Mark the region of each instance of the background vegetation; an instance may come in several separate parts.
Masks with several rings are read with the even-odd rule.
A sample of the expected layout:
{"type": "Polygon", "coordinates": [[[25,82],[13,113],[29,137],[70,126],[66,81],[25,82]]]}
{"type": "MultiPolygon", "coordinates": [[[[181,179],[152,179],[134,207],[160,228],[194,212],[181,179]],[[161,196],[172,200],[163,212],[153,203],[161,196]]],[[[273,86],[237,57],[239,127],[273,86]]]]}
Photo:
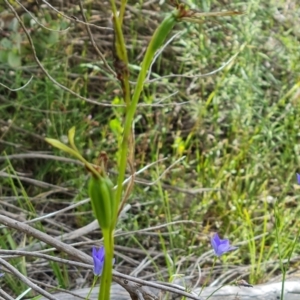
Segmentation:
{"type": "MultiPolygon", "coordinates": [[[[300,250],[299,243],[293,244],[299,230],[299,194],[295,179],[299,164],[300,84],[300,31],[299,27],[300,7],[297,1],[195,1],[189,1],[189,5],[202,11],[238,10],[247,12],[242,16],[206,20],[200,25],[178,25],[174,31],[177,35],[153,65],[151,77],[143,94],[135,121],[136,151],[136,171],[157,162],[138,175],[135,187],[129,201],[130,207],[120,220],[116,238],[116,269],[139,277],[171,280],[173,274],[191,275],[192,282],[197,282],[201,266],[201,282],[224,283],[241,276],[253,284],[265,282],[281,274],[280,262],[292,255],[291,263],[286,266],[290,273],[297,271],[300,250]],[[214,231],[240,247],[239,252],[233,252],[216,263],[211,273],[213,257],[209,240],[214,231]],[[225,65],[220,72],[212,72],[225,65]]],[[[51,1],[52,8],[46,4],[29,1],[21,1],[27,11],[16,2],[12,2],[30,32],[39,60],[55,80],[83,97],[94,100],[90,103],[71,94],[54,84],[41,70],[34,60],[28,39],[11,11],[0,4],[1,21],[0,42],[0,82],[12,89],[20,88],[33,76],[29,85],[22,89],[12,91],[0,85],[0,181],[0,201],[1,213],[19,220],[35,222],[36,227],[54,236],[70,233],[94,220],[87,198],[87,175],[81,166],[44,142],[46,136],[66,141],[66,135],[71,126],[76,125],[76,144],[90,161],[96,161],[101,151],[106,151],[112,181],[119,170],[115,169],[122,129],[123,111],[120,85],[104,66],[92,45],[84,25],[73,20],[82,19],[77,1],[51,1]],[[53,6],[70,19],[58,14],[53,6]],[[102,103],[116,105],[111,107],[102,103]]],[[[135,81],[142,57],[151,35],[166,12],[172,9],[168,3],[155,1],[129,1],[124,28],[129,52],[131,80],[135,81]]],[[[14,264],[29,277],[68,289],[89,285],[92,274],[79,268],[71,268],[18,258],[14,264]]],[[[109,3],[102,1],[84,1],[86,16],[90,23],[107,29],[91,28],[95,42],[104,53],[108,63],[112,66],[112,39],[109,3]]],[[[39,242],[29,236],[1,227],[0,248],[5,249],[27,249],[39,242]]],[[[69,242],[90,253],[92,245],[99,245],[101,234],[98,229],[82,235],[69,238],[69,242]]],[[[2,280],[6,290],[16,295],[25,289],[8,275],[2,280]]]]}

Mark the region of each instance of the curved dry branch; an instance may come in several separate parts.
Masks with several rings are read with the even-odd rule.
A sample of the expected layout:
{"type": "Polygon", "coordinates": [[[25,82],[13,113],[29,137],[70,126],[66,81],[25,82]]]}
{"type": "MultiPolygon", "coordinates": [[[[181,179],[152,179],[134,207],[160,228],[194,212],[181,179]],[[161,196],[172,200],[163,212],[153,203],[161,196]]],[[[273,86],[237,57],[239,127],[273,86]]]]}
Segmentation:
{"type": "Polygon", "coordinates": [[[183,34],[181,33],[183,32],[177,32],[166,42],[165,43],[160,49],[156,52],[154,57],[149,68],[147,77],[146,78],[145,83],[147,83],[151,82],[150,79],[152,68],[157,59],[165,49],[173,40],[183,34]]]}
{"type": "MultiPolygon", "coordinates": [[[[232,63],[242,50],[240,50],[236,53],[227,61],[222,65],[218,68],[210,72],[202,74],[195,75],[181,74],[176,74],[166,75],[158,78],[152,79],[147,80],[146,83],[153,83],[159,81],[163,79],[170,78],[188,78],[192,79],[199,78],[208,77],[214,75],[227,67],[232,63]]],[[[243,46],[240,48],[242,49],[245,47],[243,46]]]]}
{"type": "Polygon", "coordinates": [[[17,91],[19,91],[23,89],[29,85],[33,78],[33,76],[31,76],[31,77],[28,81],[27,83],[20,87],[15,89],[13,89],[7,86],[2,83],[0,83],[0,86],[2,86],[7,89],[14,92],[17,91]]]}

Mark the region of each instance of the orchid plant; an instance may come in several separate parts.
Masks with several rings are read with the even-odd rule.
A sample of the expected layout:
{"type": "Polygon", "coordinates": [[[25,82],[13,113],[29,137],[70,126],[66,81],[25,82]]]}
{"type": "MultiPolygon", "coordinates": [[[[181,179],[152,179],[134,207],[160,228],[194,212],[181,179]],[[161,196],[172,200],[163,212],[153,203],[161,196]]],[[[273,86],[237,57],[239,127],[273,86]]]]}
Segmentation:
{"type": "MultiPolygon", "coordinates": [[[[144,87],[144,83],[151,64],[158,51],[163,47],[167,37],[178,22],[189,22],[202,23],[204,17],[211,17],[236,15],[241,13],[235,11],[212,13],[202,13],[191,9],[184,4],[181,4],[176,1],[171,1],[175,7],[173,11],[168,14],[155,31],[146,50],[136,84],[133,89],[133,93],[131,93],[132,88],[130,84],[129,64],[124,36],[122,29],[127,0],[121,0],[119,10],[117,10],[116,1],[111,0],[112,16],[114,35],[114,42],[113,49],[115,74],[121,84],[123,93],[123,99],[125,107],[125,114],[123,130],[123,136],[120,148],[120,158],[118,168],[119,173],[115,190],[113,185],[106,172],[105,165],[106,157],[102,158],[99,166],[95,166],[84,159],[78,150],[74,142],[75,127],[71,128],[68,135],[70,147],[54,139],[46,138],[46,141],[53,146],[79,159],[84,165],[91,175],[89,183],[89,194],[91,201],[94,214],[101,228],[104,239],[104,247],[97,250],[93,247],[94,273],[96,277],[101,276],[101,283],[99,295],[99,300],[110,300],[110,287],[112,279],[113,253],[114,251],[114,232],[120,211],[128,196],[127,192],[123,194],[123,185],[127,163],[133,171],[134,161],[134,137],[132,129],[133,122],[139,99],[144,87]]],[[[220,240],[217,235],[213,241],[213,246],[217,254],[222,254],[232,249],[228,243],[220,240]]],[[[133,181],[129,184],[133,185],[133,181]]]]}

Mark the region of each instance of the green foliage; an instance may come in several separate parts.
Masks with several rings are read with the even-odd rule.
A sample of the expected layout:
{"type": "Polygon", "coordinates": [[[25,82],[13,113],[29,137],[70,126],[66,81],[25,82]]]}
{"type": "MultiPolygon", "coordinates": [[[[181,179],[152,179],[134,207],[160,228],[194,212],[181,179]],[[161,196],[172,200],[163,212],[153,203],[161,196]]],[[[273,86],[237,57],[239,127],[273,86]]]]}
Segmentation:
{"type": "MultiPolygon", "coordinates": [[[[27,64],[28,64],[28,58],[32,56],[32,53],[27,40],[25,33],[20,30],[20,26],[17,19],[9,16],[5,16],[8,21],[3,24],[5,31],[9,34],[5,34],[4,37],[0,37],[0,63],[4,64],[8,64],[8,66],[15,69],[27,64]]],[[[45,14],[43,19],[39,20],[39,23],[46,27],[41,27],[35,21],[39,18],[33,15],[34,19],[28,14],[24,14],[23,17],[24,24],[30,28],[32,40],[36,48],[38,58],[42,59],[51,53],[49,49],[55,45],[57,45],[63,36],[62,31],[67,28],[67,22],[61,18],[61,20],[53,19],[50,14],[45,14]]]]}

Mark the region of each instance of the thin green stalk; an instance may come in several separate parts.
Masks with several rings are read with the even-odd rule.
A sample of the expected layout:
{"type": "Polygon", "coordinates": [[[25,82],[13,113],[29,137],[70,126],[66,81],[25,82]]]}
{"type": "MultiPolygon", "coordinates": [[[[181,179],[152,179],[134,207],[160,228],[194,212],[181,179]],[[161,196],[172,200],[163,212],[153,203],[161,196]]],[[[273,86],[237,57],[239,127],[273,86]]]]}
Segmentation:
{"type": "Polygon", "coordinates": [[[124,99],[125,103],[127,104],[126,109],[127,111],[130,104],[130,91],[129,76],[128,72],[125,72],[123,75],[124,91],[123,89],[124,99]]]}
{"type": "MultiPolygon", "coordinates": [[[[251,266],[250,281],[253,282],[257,280],[256,274],[257,276],[257,271],[255,267],[256,263],[256,249],[255,238],[253,229],[253,225],[251,219],[251,218],[247,209],[243,209],[244,214],[245,218],[245,221],[248,227],[249,243],[249,250],[250,254],[251,266]]],[[[259,264],[257,268],[260,268],[259,264]]]]}
{"type": "MultiPolygon", "coordinates": [[[[169,273],[169,279],[175,273],[175,269],[176,263],[172,258],[172,264],[170,261],[170,257],[167,250],[166,245],[164,241],[163,236],[159,233],[158,234],[160,242],[160,244],[162,248],[162,252],[164,255],[167,266],[167,269],[169,273]]],[[[174,249],[172,246],[171,249],[174,249]]]]}
{"type": "Polygon", "coordinates": [[[123,61],[126,66],[128,65],[128,58],[126,49],[125,44],[126,46],[125,41],[121,26],[121,23],[118,17],[118,14],[116,6],[114,0],[110,0],[114,19],[114,25],[116,33],[117,44],[118,48],[115,50],[118,52],[119,58],[123,61]]]}
{"type": "Polygon", "coordinates": [[[213,269],[215,265],[217,258],[217,256],[214,256],[214,259],[212,267],[210,270],[209,276],[207,278],[202,286],[200,293],[197,295],[200,296],[204,288],[211,277],[213,269]]]}
{"type": "Polygon", "coordinates": [[[283,300],[284,298],[284,288],[285,282],[286,270],[283,264],[283,259],[281,250],[280,245],[280,238],[279,236],[280,234],[278,226],[279,219],[279,215],[278,211],[277,202],[276,202],[274,207],[275,223],[275,227],[276,239],[278,250],[279,260],[280,268],[283,274],[282,280],[282,284],[280,300],[283,300]]]}
{"type": "Polygon", "coordinates": [[[125,14],[125,10],[127,2],[127,0],[122,0],[121,3],[119,15],[119,18],[121,26],[122,26],[123,22],[124,14],[125,14]]]}
{"type": "Polygon", "coordinates": [[[91,293],[96,283],[99,276],[96,276],[95,274],[92,285],[89,291],[87,296],[86,296],[85,300],[88,300],[91,293]]]}
{"type": "MultiPolygon", "coordinates": [[[[164,192],[162,188],[162,186],[159,181],[158,184],[158,189],[160,196],[163,200],[163,204],[165,213],[167,220],[168,224],[172,222],[172,219],[170,207],[169,203],[168,194],[164,194],[164,192]]],[[[172,233],[173,231],[173,226],[171,225],[166,227],[169,233],[170,241],[169,239],[171,249],[175,249],[174,244],[173,238],[174,234],[172,233]]],[[[169,273],[170,271],[174,273],[176,268],[176,256],[174,252],[171,253],[173,262],[172,269],[173,270],[170,270],[170,266],[168,263],[168,269],[169,273]]],[[[165,246],[162,240],[161,239],[161,244],[163,247],[164,253],[166,254],[167,252],[164,246],[165,246]]]]}
{"type": "MultiPolygon", "coordinates": [[[[287,267],[284,267],[282,262],[282,258],[280,254],[280,252],[279,243],[278,245],[280,260],[280,264],[282,272],[283,272],[282,281],[281,293],[280,300],[283,300],[284,298],[284,288],[285,284],[286,272],[289,266],[290,261],[300,234],[300,229],[299,229],[295,238],[292,244],[292,248],[290,252],[290,254],[287,261],[287,267]]],[[[277,229],[277,224],[276,226],[276,234],[277,244],[279,240],[279,233],[277,229]]],[[[276,214],[275,212],[275,216],[277,216],[278,210],[276,214]]]]}
{"type": "Polygon", "coordinates": [[[120,70],[116,70],[117,73],[122,74],[121,82],[123,90],[124,101],[126,105],[126,112],[130,103],[130,86],[129,81],[128,62],[128,58],[125,41],[124,36],[122,31],[123,17],[125,10],[126,4],[126,0],[121,2],[121,10],[119,16],[117,10],[114,0],[111,0],[111,3],[113,15],[113,21],[115,33],[115,45],[114,45],[116,53],[117,59],[121,61],[121,65],[117,67],[120,70]]]}
{"type": "Polygon", "coordinates": [[[110,230],[103,230],[102,229],[104,238],[105,258],[104,267],[103,272],[101,278],[100,292],[98,295],[98,300],[109,300],[110,298],[110,293],[112,278],[113,257],[114,249],[114,243],[113,232],[110,230]]]}
{"type": "MultiPolygon", "coordinates": [[[[261,270],[260,269],[263,258],[263,254],[265,253],[265,247],[266,235],[263,235],[260,246],[259,256],[258,260],[257,265],[259,269],[259,274],[260,276],[261,270]]],[[[267,231],[267,220],[268,222],[267,212],[268,206],[267,208],[267,203],[268,202],[264,201],[264,210],[266,213],[264,214],[263,225],[263,233],[265,234],[267,231]]]]}
{"type": "Polygon", "coordinates": [[[116,198],[116,210],[114,216],[113,225],[114,227],[117,221],[117,216],[119,204],[121,200],[123,187],[123,183],[125,175],[127,159],[128,149],[128,142],[131,131],[132,124],[134,116],[140,96],[144,86],[144,82],[146,77],[147,72],[152,61],[156,51],[161,47],[170,31],[171,31],[177,20],[178,11],[176,9],[174,12],[167,16],[164,20],[156,30],[153,36],[145,54],[135,88],[130,105],[127,110],[124,127],[123,138],[121,146],[121,156],[119,168],[119,174],[117,183],[116,198]]]}

